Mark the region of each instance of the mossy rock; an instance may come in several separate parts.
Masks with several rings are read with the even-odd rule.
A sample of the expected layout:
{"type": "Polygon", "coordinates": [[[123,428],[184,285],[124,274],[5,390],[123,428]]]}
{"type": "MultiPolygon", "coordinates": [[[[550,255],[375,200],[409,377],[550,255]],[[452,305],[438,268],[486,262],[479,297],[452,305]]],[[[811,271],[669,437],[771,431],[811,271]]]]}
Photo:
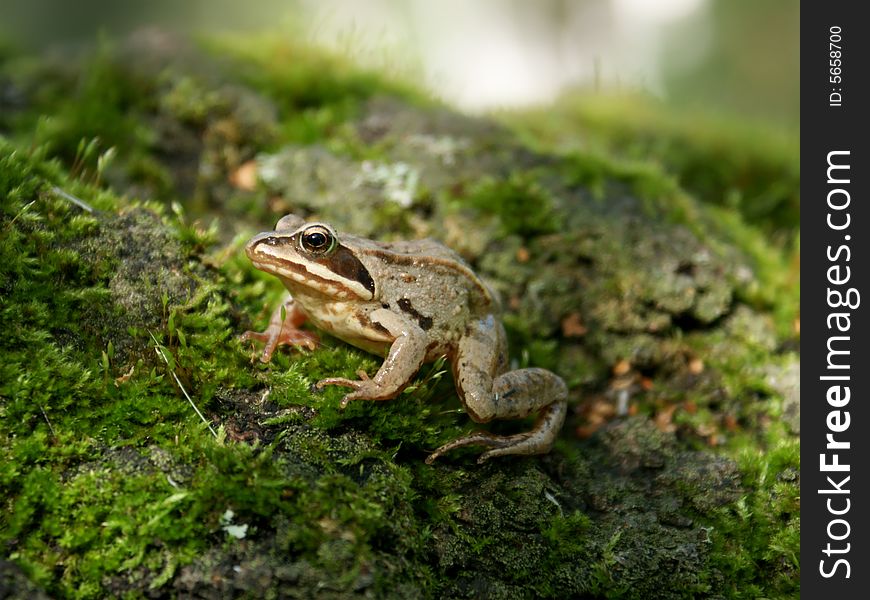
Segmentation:
{"type": "MultiPolygon", "coordinates": [[[[455,113],[393,83],[307,49],[273,41],[212,40],[204,52],[163,38],[137,39],[177,53],[143,66],[127,42],[56,70],[41,62],[7,62],[0,71],[0,85],[17,91],[15,109],[3,116],[0,146],[0,325],[0,498],[1,591],[61,597],[718,597],[789,596],[798,590],[799,459],[797,437],[778,421],[800,409],[789,380],[799,360],[788,325],[793,317],[762,290],[782,283],[765,278],[790,255],[739,214],[694,200],[664,171],[641,171],[596,156],[534,148],[500,124],[455,113]],[[281,351],[265,366],[237,335],[264,322],[282,292],[278,281],[254,270],[240,252],[243,241],[289,210],[326,219],[342,230],[384,239],[435,236],[459,251],[502,295],[514,363],[552,368],[569,382],[571,414],[554,450],[547,456],[499,459],[478,467],[473,450],[446,456],[431,467],[422,462],[429,451],[471,429],[442,363],[423,368],[417,383],[392,402],[339,406],[340,389],[315,394],[310,385],[321,378],[376,370],[379,360],[331,338],[313,353],[281,351]],[[113,115],[103,141],[69,142],[84,109],[113,115]],[[57,118],[34,142],[30,128],[43,113],[57,118]],[[239,182],[237,171],[245,164],[258,175],[254,184],[239,182]]],[[[496,423],[493,431],[517,431],[529,423],[496,423]]]]}

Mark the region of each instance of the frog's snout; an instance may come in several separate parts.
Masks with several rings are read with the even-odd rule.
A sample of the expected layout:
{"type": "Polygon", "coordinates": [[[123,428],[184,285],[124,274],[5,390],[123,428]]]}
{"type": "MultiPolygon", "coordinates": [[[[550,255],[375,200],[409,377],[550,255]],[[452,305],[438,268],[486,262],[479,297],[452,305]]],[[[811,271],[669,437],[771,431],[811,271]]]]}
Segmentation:
{"type": "Polygon", "coordinates": [[[258,254],[258,248],[264,245],[274,247],[282,246],[291,243],[291,236],[273,231],[269,232],[263,232],[255,236],[246,244],[245,249],[246,255],[252,260],[256,258],[258,254]]]}
{"type": "Polygon", "coordinates": [[[245,246],[245,252],[247,256],[252,260],[255,256],[255,248],[272,232],[264,232],[255,236],[250,240],[249,240],[245,246]]]}

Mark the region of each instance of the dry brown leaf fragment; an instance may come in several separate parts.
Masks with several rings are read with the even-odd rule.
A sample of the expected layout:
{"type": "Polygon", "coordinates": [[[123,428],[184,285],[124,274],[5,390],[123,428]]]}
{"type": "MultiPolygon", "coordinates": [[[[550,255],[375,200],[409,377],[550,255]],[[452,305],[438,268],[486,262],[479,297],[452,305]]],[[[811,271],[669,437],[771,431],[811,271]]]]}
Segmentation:
{"type": "Polygon", "coordinates": [[[654,420],[657,428],[664,433],[670,433],[676,431],[676,426],[673,422],[673,415],[679,405],[672,404],[659,411],[656,415],[654,420]]]}
{"type": "Polygon", "coordinates": [[[612,369],[613,376],[619,376],[627,374],[631,369],[631,364],[628,360],[622,359],[615,364],[612,369]]]}
{"type": "Polygon", "coordinates": [[[229,183],[238,189],[246,191],[252,191],[256,188],[257,180],[257,165],[255,160],[249,160],[238,167],[229,174],[229,183]]]}
{"type": "Polygon", "coordinates": [[[580,337],[586,334],[588,330],[582,322],[581,315],[577,312],[573,312],[562,319],[561,324],[562,333],[563,337],[580,337]]]}

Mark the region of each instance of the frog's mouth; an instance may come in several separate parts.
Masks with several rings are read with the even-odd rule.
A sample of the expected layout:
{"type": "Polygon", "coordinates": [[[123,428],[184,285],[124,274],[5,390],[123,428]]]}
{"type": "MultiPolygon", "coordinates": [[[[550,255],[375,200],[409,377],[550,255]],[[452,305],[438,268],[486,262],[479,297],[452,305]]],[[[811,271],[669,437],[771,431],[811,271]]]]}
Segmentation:
{"type": "Polygon", "coordinates": [[[296,250],[294,236],[275,232],[264,232],[254,237],[245,247],[246,254],[257,269],[278,276],[292,292],[293,288],[302,288],[339,299],[350,299],[371,300],[374,296],[374,282],[366,269],[350,251],[343,247],[333,256],[322,261],[310,260],[302,255],[296,250]]]}

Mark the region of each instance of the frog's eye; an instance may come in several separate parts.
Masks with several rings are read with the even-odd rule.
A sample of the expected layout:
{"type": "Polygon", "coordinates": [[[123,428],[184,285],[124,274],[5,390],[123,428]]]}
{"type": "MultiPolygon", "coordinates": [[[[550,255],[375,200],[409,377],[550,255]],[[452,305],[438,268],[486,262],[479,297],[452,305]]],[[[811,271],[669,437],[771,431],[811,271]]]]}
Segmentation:
{"type": "Polygon", "coordinates": [[[327,254],[336,247],[336,240],[334,234],[327,228],[321,225],[313,225],[302,232],[300,239],[302,249],[312,254],[320,255],[327,254]]]}

